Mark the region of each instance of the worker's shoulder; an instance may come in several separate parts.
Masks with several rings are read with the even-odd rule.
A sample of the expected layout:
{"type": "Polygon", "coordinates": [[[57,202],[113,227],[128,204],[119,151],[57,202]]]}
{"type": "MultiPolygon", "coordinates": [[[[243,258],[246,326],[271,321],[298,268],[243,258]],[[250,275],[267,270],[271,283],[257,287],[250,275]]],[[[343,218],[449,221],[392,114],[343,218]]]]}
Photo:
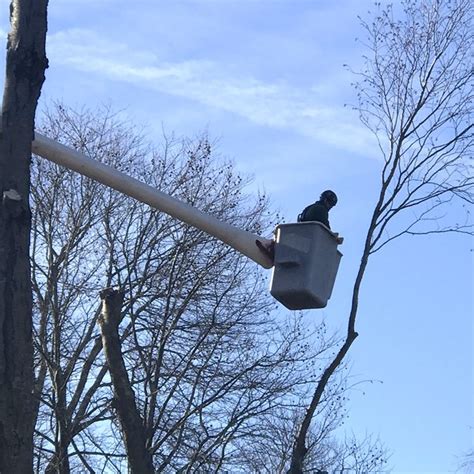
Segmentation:
{"type": "Polygon", "coordinates": [[[309,206],[309,210],[312,211],[318,212],[321,211],[327,211],[326,205],[325,207],[324,204],[318,201],[309,206]]]}

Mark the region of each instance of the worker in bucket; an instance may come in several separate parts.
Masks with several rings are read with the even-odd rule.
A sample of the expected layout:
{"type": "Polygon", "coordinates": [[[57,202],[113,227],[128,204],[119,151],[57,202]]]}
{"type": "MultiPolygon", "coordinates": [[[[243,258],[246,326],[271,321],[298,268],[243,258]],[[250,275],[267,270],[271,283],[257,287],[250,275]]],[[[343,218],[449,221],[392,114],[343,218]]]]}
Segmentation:
{"type": "Polygon", "coordinates": [[[312,204],[311,204],[304,209],[301,214],[298,215],[298,222],[320,222],[330,229],[329,218],[328,220],[329,211],[336,205],[338,200],[336,194],[330,190],[325,190],[320,196],[319,200],[312,204]]]}
{"type": "MultiPolygon", "coordinates": [[[[319,200],[314,203],[307,206],[298,217],[297,222],[319,222],[326,226],[330,230],[329,217],[329,211],[338,203],[337,195],[331,190],[327,190],[320,194],[319,200]]],[[[256,240],[257,247],[270,258],[272,262],[274,261],[275,241],[273,240],[263,242],[256,240]]],[[[342,238],[338,237],[338,234],[334,233],[339,245],[343,242],[342,238]]]]}

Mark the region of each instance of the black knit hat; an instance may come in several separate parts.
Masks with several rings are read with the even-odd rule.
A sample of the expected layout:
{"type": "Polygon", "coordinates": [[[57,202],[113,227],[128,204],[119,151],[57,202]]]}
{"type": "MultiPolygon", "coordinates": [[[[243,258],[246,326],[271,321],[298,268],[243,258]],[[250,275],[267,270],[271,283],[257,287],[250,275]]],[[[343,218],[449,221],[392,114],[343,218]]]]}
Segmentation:
{"type": "Polygon", "coordinates": [[[331,190],[327,190],[323,192],[320,197],[320,200],[328,200],[331,205],[334,206],[337,204],[338,199],[336,194],[331,190]]]}

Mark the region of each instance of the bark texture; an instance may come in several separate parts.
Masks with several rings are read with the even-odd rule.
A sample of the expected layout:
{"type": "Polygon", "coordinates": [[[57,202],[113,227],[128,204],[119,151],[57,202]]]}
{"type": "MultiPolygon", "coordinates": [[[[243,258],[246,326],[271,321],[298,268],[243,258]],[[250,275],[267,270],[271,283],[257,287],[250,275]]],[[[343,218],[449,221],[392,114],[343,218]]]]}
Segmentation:
{"type": "Polygon", "coordinates": [[[33,431],[34,427],[32,319],[32,301],[29,256],[29,244],[31,221],[29,202],[31,144],[34,132],[34,120],[37,103],[44,80],[44,72],[47,66],[45,51],[47,0],[13,0],[10,7],[11,31],[8,37],[6,72],[1,121],[0,146],[0,281],[0,473],[32,473],[33,431]]]}
{"type": "Polygon", "coordinates": [[[138,474],[154,473],[152,457],[146,446],[146,436],[143,421],[136,406],[134,393],[132,389],[122,355],[118,329],[121,319],[121,312],[124,294],[116,290],[108,288],[102,291],[100,295],[102,300],[102,313],[99,320],[102,336],[102,342],[114,390],[114,404],[122,430],[131,472],[138,474]]]}

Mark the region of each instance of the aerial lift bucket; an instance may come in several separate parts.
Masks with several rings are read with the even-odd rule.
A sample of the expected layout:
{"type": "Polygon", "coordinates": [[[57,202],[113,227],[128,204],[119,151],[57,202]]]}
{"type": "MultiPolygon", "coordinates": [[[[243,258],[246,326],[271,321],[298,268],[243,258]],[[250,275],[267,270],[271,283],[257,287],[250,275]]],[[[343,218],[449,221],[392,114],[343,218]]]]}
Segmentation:
{"type": "Polygon", "coordinates": [[[302,223],[282,224],[277,226],[275,230],[275,257],[270,289],[271,295],[289,309],[294,310],[321,308],[325,308],[331,295],[342,254],[338,249],[338,237],[320,222],[304,222],[302,223]]]}

